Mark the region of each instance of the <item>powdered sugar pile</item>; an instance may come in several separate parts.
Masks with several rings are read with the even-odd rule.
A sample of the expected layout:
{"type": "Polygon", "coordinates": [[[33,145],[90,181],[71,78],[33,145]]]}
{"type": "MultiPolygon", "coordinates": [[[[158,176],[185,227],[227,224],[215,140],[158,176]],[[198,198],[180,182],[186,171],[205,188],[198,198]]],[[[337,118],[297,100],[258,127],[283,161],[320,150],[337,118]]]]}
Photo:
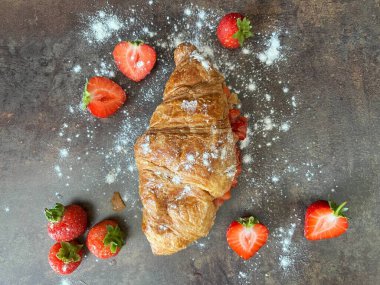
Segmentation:
{"type": "Polygon", "coordinates": [[[83,32],[85,39],[90,43],[105,43],[110,37],[116,33],[125,26],[121,19],[116,15],[108,11],[110,9],[104,10],[98,11],[96,15],[92,16],[85,20],[84,20],[86,24],[89,23],[88,29],[83,32]]]}
{"type": "Polygon", "coordinates": [[[197,105],[198,105],[197,100],[187,101],[189,100],[183,100],[182,105],[181,103],[181,108],[185,111],[189,113],[194,113],[196,111],[197,105]]]}
{"type": "Polygon", "coordinates": [[[268,48],[268,49],[258,54],[258,56],[259,60],[269,66],[281,58],[281,52],[280,54],[281,47],[279,38],[277,32],[273,32],[269,40],[266,44],[268,48]]]}

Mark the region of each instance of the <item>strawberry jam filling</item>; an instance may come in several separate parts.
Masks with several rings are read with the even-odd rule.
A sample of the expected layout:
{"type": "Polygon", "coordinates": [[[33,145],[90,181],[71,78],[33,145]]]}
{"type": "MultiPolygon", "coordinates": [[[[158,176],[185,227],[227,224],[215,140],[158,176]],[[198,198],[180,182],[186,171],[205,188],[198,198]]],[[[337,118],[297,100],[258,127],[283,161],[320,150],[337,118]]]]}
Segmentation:
{"type": "MultiPolygon", "coordinates": [[[[247,132],[248,123],[248,119],[240,115],[240,111],[237,109],[229,109],[229,118],[232,130],[234,134],[239,140],[243,140],[246,138],[247,132]]],[[[215,199],[214,203],[217,207],[222,205],[225,201],[231,199],[231,189],[237,186],[237,180],[242,171],[241,162],[241,156],[239,148],[237,143],[235,147],[237,161],[236,172],[230,190],[226,192],[223,196],[215,199]]]]}

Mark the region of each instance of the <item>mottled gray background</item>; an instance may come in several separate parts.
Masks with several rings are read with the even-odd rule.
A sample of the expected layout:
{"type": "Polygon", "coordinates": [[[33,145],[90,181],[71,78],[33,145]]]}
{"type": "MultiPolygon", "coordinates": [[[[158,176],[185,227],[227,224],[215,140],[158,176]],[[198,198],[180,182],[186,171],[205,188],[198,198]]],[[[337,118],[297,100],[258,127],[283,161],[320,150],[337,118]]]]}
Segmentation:
{"type": "MultiPolygon", "coordinates": [[[[140,204],[137,200],[137,174],[122,170],[117,182],[107,185],[103,177],[118,159],[134,163],[131,157],[116,157],[110,160],[103,155],[110,146],[109,139],[132,117],[141,118],[141,127],[137,119],[130,127],[144,129],[150,115],[160,100],[160,93],[150,101],[141,95],[147,86],[157,84],[160,92],[173,67],[170,49],[157,48],[161,56],[154,72],[143,83],[133,84],[117,72],[116,79],[131,94],[126,109],[108,120],[98,121],[85,114],[69,115],[68,106],[79,100],[85,78],[91,75],[85,67],[86,62],[95,64],[110,53],[114,42],[91,49],[79,36],[87,15],[111,5],[121,14],[127,15],[132,4],[143,10],[140,17],[160,28],[154,39],[167,37],[166,16],[176,19],[183,17],[184,6],[178,1],[153,1],[153,7],[149,7],[148,1],[93,1],[1,0],[0,6],[0,284],[379,284],[379,251],[380,245],[379,204],[380,96],[379,92],[380,40],[379,1],[312,0],[308,1],[193,1],[199,8],[218,8],[222,12],[239,11],[251,16],[258,42],[251,41],[252,51],[263,50],[264,36],[271,32],[270,27],[280,27],[290,35],[282,37],[282,44],[286,49],[286,59],[279,70],[267,69],[256,62],[256,73],[274,82],[266,81],[266,88],[275,94],[278,79],[286,78],[300,107],[293,113],[279,101],[273,107],[292,122],[291,129],[269,148],[256,148],[257,144],[264,143],[264,138],[258,134],[252,150],[254,162],[252,175],[245,170],[232,201],[221,208],[209,238],[173,256],[157,257],[152,255],[148,244],[140,229],[140,204]],[[53,273],[47,262],[47,253],[53,242],[47,235],[42,210],[57,201],[81,203],[89,212],[92,224],[106,217],[116,216],[128,233],[127,245],[113,261],[97,261],[89,255],[74,274],[64,280],[53,273]],[[304,210],[308,204],[316,199],[329,197],[349,202],[350,230],[338,239],[308,243],[303,237],[302,227],[304,210]],[[225,241],[225,230],[232,219],[248,213],[257,215],[269,228],[273,234],[265,247],[251,260],[244,262],[229,249],[225,241]],[[64,162],[58,159],[58,149],[68,146],[58,134],[66,122],[65,133],[82,134],[70,147],[70,155],[64,162]],[[114,190],[127,196],[127,210],[120,215],[113,215],[109,201],[114,190]],[[286,169],[288,161],[296,164],[299,170],[291,175],[283,175],[275,186],[267,178],[286,169]],[[296,225],[294,235],[290,235],[291,246],[285,248],[282,230],[287,231],[292,223],[296,225]],[[59,178],[53,170],[57,163],[65,173],[71,166],[70,178],[59,178]],[[76,62],[82,66],[83,74],[75,74],[71,71],[76,62]],[[292,263],[286,268],[280,265],[284,255],[292,263]],[[89,141],[85,134],[92,131],[97,135],[89,141]],[[310,160],[318,166],[310,167],[310,160]]],[[[261,112],[262,104],[248,98],[243,100],[243,110],[254,115],[261,112]]],[[[236,53],[221,50],[214,41],[210,45],[233,60],[236,53]]],[[[226,75],[230,85],[235,85],[236,74],[232,72],[226,75]]],[[[236,61],[245,62],[237,51],[236,61]]],[[[243,68],[235,72],[245,76],[243,68]]],[[[131,156],[130,145],[126,155],[131,156]]]]}

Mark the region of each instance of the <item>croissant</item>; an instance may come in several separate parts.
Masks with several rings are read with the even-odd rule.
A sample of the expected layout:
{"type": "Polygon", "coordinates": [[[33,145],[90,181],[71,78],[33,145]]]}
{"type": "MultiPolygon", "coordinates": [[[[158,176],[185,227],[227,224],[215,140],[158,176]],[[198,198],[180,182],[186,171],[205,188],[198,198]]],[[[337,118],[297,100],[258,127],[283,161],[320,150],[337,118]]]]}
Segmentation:
{"type": "Polygon", "coordinates": [[[174,52],[175,68],[165,87],[163,101],[156,109],[152,116],[148,131],[137,139],[135,146],[135,157],[139,174],[139,193],[143,206],[142,229],[150,243],[153,253],[157,255],[169,255],[185,248],[194,241],[207,235],[213,225],[217,210],[222,201],[228,199],[231,187],[235,185],[237,176],[240,171],[240,162],[236,144],[238,140],[245,136],[246,126],[246,118],[240,117],[238,109],[230,110],[237,98],[228,91],[223,76],[204,59],[193,45],[185,43],[178,46],[174,52]]]}

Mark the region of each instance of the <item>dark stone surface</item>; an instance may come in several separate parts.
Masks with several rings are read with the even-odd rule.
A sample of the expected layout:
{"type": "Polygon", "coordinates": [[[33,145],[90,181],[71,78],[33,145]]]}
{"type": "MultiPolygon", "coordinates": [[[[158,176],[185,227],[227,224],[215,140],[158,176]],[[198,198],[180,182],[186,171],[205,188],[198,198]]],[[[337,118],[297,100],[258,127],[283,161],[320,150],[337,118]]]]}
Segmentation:
{"type": "MultiPolygon", "coordinates": [[[[322,173],[310,181],[304,180],[304,173],[284,176],[279,185],[264,189],[258,184],[251,187],[242,180],[233,199],[220,210],[205,250],[195,245],[173,256],[159,257],[152,255],[148,244],[140,229],[140,205],[116,216],[128,233],[127,245],[115,260],[115,264],[88,256],[77,271],[65,281],[72,284],[378,284],[380,245],[379,193],[380,109],[379,81],[380,53],[379,46],[380,14],[378,1],[333,1],[323,0],[295,1],[192,1],[205,8],[216,7],[226,12],[238,10],[252,17],[256,33],[267,33],[272,25],[283,26],[291,36],[283,38],[283,45],[289,49],[286,63],[282,65],[281,74],[285,74],[292,90],[297,90],[298,112],[294,115],[291,130],[270,148],[254,151],[256,164],[253,178],[259,181],[282,168],[275,159],[279,157],[295,162],[318,161],[322,173]],[[288,228],[293,214],[297,213],[297,225],[292,241],[292,265],[286,270],[280,270],[281,245],[274,236],[253,260],[244,262],[229,250],[225,241],[225,231],[231,220],[248,211],[260,217],[273,233],[281,227],[288,228]],[[349,201],[350,230],[339,239],[308,243],[302,233],[303,214],[307,205],[316,199],[328,197],[349,201]],[[251,208],[246,204],[252,196],[256,201],[251,208]]],[[[123,113],[104,121],[88,120],[88,115],[70,118],[66,107],[79,97],[85,78],[92,74],[77,76],[70,72],[74,63],[98,62],[110,50],[103,46],[96,52],[87,49],[86,44],[78,40],[79,13],[93,13],[106,5],[106,1],[49,1],[45,0],[11,1],[1,2],[0,18],[0,284],[58,284],[62,280],[52,272],[47,262],[47,253],[53,242],[47,237],[43,209],[57,201],[81,203],[90,213],[91,224],[113,215],[109,201],[114,191],[124,192],[126,188],[137,196],[137,174],[126,174],[123,183],[105,184],[102,170],[106,161],[95,153],[85,157],[86,128],[91,127],[97,134],[91,145],[97,149],[110,147],[109,139],[123,121],[123,113]],[[70,175],[70,188],[55,175],[53,168],[58,161],[57,154],[63,143],[57,132],[66,121],[72,134],[81,133],[79,139],[70,146],[69,162],[75,169],[70,175]],[[85,176],[81,171],[82,166],[87,171],[85,176]]],[[[183,17],[183,6],[172,1],[155,1],[154,9],[148,9],[148,0],[138,1],[109,1],[115,9],[126,14],[133,3],[146,10],[142,16],[158,25],[164,25],[166,16],[174,18],[183,17]]],[[[160,78],[162,87],[169,74],[160,76],[158,67],[149,80],[134,85],[117,73],[116,79],[134,95],[147,84],[155,84],[154,78],[160,78]]],[[[138,96],[131,95],[128,104],[130,114],[145,113],[145,124],[157,104],[140,104],[138,96]]],[[[260,109],[253,100],[243,100],[243,110],[259,113],[260,109]]],[[[161,64],[173,67],[170,53],[164,53],[161,64]]],[[[156,37],[166,37],[165,28],[156,37]]],[[[277,110],[288,112],[286,108],[278,105],[277,110]]],[[[233,85],[234,77],[229,75],[228,81],[233,85]]]]}

